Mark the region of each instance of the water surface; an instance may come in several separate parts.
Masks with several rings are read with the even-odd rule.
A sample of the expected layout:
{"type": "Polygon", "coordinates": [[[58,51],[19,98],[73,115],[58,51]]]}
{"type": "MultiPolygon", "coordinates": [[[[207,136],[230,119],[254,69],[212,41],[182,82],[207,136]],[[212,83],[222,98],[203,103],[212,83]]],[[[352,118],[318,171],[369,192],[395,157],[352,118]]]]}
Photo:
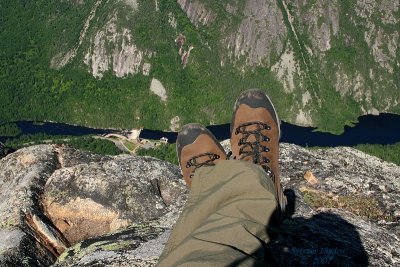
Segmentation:
{"type": "MultiPolygon", "coordinates": [[[[353,146],[359,144],[392,144],[400,141],[400,115],[390,114],[381,114],[378,116],[370,115],[366,115],[359,117],[359,122],[353,127],[345,126],[343,134],[339,135],[330,134],[330,133],[317,132],[316,128],[299,126],[284,122],[281,125],[281,142],[293,143],[302,146],[319,146],[323,147],[348,146],[353,146]]],[[[37,123],[30,121],[15,122],[22,132],[16,137],[21,135],[42,133],[54,136],[59,135],[82,136],[92,134],[101,134],[116,133],[120,131],[109,129],[97,129],[60,123],[49,122],[37,123]]],[[[174,143],[178,134],[175,132],[166,132],[155,130],[143,129],[140,136],[141,138],[150,139],[159,139],[163,137],[168,138],[168,143],[174,143]]],[[[230,135],[230,127],[228,123],[222,125],[208,126],[207,128],[215,135],[218,140],[228,139],[230,135]]],[[[7,138],[0,136],[0,141],[4,142],[7,138]]]]}

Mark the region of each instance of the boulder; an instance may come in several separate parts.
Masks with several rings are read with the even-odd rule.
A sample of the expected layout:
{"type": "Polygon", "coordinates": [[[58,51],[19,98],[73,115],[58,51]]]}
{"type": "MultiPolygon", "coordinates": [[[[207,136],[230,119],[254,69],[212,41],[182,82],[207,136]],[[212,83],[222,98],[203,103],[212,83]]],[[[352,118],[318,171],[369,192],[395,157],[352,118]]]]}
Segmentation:
{"type": "Polygon", "coordinates": [[[169,207],[173,202],[175,207],[182,207],[186,189],[181,178],[179,169],[170,163],[147,157],[135,157],[128,155],[123,155],[112,157],[92,155],[92,159],[85,159],[86,155],[81,152],[71,149],[62,149],[59,155],[63,160],[64,166],[53,173],[46,183],[42,197],[42,205],[49,218],[57,227],[72,245],[91,237],[96,237],[121,228],[125,228],[135,223],[141,223],[159,218],[170,211],[169,207]]]}
{"type": "Polygon", "coordinates": [[[48,146],[34,146],[19,150],[5,157],[0,160],[0,241],[0,266],[36,266],[47,266],[54,262],[59,254],[68,246],[68,244],[45,216],[41,210],[40,198],[46,181],[59,166],[55,150],[48,146]]]}
{"type": "MultiPolygon", "coordinates": [[[[67,247],[91,237],[95,238],[120,228],[126,228],[164,216],[167,227],[171,227],[186,199],[186,189],[178,167],[166,162],[148,157],[136,157],[125,155],[112,157],[83,152],[65,146],[39,145],[21,149],[0,160],[0,166],[0,253],[0,266],[51,266],[67,247]]],[[[128,230],[134,240],[133,232],[128,230]]]]}

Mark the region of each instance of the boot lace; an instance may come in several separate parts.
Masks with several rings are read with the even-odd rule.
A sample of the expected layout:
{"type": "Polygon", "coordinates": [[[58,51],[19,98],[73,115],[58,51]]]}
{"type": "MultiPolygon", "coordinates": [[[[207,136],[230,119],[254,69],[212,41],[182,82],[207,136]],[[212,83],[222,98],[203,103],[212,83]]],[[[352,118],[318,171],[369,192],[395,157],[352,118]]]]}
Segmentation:
{"type": "Polygon", "coordinates": [[[274,178],[274,174],[267,164],[271,161],[262,155],[263,152],[269,152],[270,150],[267,146],[263,146],[260,142],[269,142],[271,139],[260,131],[265,130],[271,130],[271,128],[268,124],[261,122],[256,121],[254,122],[249,122],[241,124],[235,129],[235,135],[242,134],[244,135],[239,141],[238,145],[240,146],[239,152],[240,160],[242,160],[248,157],[252,157],[252,161],[256,164],[260,164],[264,169],[269,177],[274,178]],[[246,127],[251,126],[256,125],[256,129],[251,130],[247,130],[246,127]],[[250,141],[248,140],[250,136],[255,136],[255,141],[250,141]],[[251,149],[244,150],[249,147],[251,149]]]}
{"type": "Polygon", "coordinates": [[[208,152],[206,153],[200,154],[195,156],[189,160],[186,164],[186,168],[189,168],[193,166],[195,167],[193,172],[190,174],[190,178],[193,178],[194,172],[197,168],[199,168],[203,166],[214,166],[214,160],[219,159],[220,157],[219,155],[212,153],[208,152]],[[200,162],[198,162],[197,159],[202,157],[206,156],[209,158],[204,161],[200,162]]]}

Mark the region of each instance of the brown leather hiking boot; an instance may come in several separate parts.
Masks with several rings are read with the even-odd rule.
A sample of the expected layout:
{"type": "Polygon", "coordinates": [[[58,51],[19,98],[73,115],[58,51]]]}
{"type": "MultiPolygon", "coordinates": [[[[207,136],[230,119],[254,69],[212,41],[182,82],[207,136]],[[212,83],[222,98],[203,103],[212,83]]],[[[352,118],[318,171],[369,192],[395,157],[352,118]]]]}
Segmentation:
{"type": "Polygon", "coordinates": [[[211,132],[200,124],[186,124],[179,133],[176,141],[178,158],[181,170],[186,183],[189,188],[191,187],[191,180],[196,169],[203,166],[212,166],[219,161],[226,160],[227,156],[223,148],[211,132]]]}
{"type": "Polygon", "coordinates": [[[236,102],[234,108],[234,112],[231,124],[231,142],[232,156],[236,159],[248,161],[261,165],[274,183],[281,212],[280,216],[283,216],[286,204],[286,197],[284,196],[280,181],[279,154],[280,122],[276,111],[269,97],[262,91],[258,89],[251,89],[241,93],[236,102]]]}

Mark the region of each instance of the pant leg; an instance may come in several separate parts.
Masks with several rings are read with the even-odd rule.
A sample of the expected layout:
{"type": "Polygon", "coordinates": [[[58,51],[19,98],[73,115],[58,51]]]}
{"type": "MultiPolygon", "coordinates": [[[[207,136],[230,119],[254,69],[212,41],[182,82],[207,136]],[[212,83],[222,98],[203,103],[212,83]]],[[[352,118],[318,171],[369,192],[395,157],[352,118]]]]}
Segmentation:
{"type": "Polygon", "coordinates": [[[220,161],[216,166],[208,167],[203,167],[197,170],[194,176],[191,190],[185,207],[173,230],[157,266],[265,266],[263,245],[269,240],[269,233],[277,230],[273,215],[278,207],[274,185],[272,181],[265,175],[265,171],[259,165],[237,160],[220,161]]]}

